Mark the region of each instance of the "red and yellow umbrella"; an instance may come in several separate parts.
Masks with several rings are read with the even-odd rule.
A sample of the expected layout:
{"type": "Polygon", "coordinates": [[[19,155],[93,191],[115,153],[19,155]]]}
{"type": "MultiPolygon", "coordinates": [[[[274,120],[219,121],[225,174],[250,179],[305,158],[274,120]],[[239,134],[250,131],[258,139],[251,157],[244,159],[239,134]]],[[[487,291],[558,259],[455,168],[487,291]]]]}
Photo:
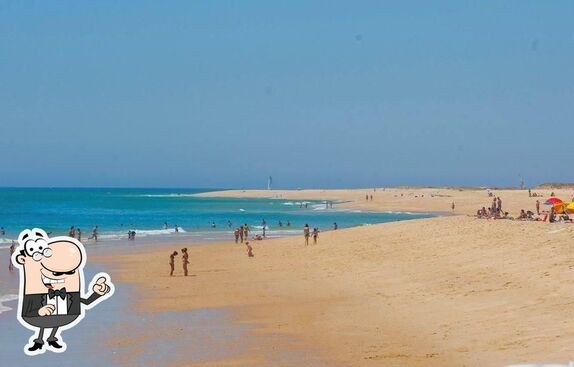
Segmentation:
{"type": "Polygon", "coordinates": [[[562,200],[556,197],[549,197],[544,204],[547,205],[553,205],[558,203],[562,203],[562,200]]]}
{"type": "Polygon", "coordinates": [[[561,203],[555,203],[553,206],[554,212],[558,214],[562,214],[566,211],[567,203],[559,202],[561,203]]]}

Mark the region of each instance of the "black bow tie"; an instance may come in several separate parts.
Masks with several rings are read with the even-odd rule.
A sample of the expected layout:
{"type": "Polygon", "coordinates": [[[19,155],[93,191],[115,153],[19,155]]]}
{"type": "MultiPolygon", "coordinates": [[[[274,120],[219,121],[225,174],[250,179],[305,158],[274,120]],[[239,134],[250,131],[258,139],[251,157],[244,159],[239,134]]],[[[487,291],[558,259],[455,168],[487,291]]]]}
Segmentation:
{"type": "Polygon", "coordinates": [[[54,299],[53,298],[58,296],[63,300],[67,298],[66,288],[63,288],[60,290],[49,289],[49,291],[48,295],[50,299],[54,299]]]}

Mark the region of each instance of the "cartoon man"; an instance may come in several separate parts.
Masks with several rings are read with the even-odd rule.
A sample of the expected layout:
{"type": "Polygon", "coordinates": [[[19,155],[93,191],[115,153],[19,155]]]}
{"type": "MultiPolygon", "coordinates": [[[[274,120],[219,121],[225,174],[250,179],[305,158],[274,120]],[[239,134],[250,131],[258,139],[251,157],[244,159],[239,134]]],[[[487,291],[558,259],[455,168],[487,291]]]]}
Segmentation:
{"type": "Polygon", "coordinates": [[[18,315],[18,319],[23,326],[38,332],[37,337],[32,336],[29,341],[30,346],[25,347],[24,352],[29,355],[36,355],[44,352],[44,329],[52,329],[47,339],[48,349],[54,352],[62,352],[66,350],[66,344],[60,341],[61,330],[73,327],[84,317],[85,309],[90,309],[102,300],[110,297],[115,290],[108,274],[102,273],[97,274],[91,282],[89,288],[93,291],[89,296],[82,291],[84,284],[83,270],[86,260],[85,250],[82,244],[74,238],[68,237],[59,237],[49,238],[45,231],[36,228],[21,232],[18,239],[19,245],[11,260],[20,269],[20,291],[18,315]]]}

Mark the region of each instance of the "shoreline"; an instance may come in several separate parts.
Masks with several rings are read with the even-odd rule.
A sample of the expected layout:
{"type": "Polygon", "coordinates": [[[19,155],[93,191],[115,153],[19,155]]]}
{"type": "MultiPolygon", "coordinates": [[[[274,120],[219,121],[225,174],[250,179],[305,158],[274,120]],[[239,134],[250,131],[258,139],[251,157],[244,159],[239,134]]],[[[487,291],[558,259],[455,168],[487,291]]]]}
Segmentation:
{"type": "MultiPolygon", "coordinates": [[[[480,220],[471,217],[473,205],[490,200],[484,190],[446,191],[422,191],[387,189],[380,193],[376,190],[373,202],[363,202],[366,190],[319,190],[347,202],[340,204],[349,209],[381,211],[418,208],[437,214],[436,208],[448,206],[453,198],[457,204],[456,211],[443,211],[440,216],[376,224],[321,232],[318,245],[304,246],[302,236],[290,236],[251,242],[256,257],[247,258],[244,245],[236,245],[232,240],[192,243],[165,243],[148,245],[87,247],[91,264],[103,264],[118,285],[134,290],[126,300],[135,313],[147,321],[140,325],[136,318],[122,324],[122,333],[106,344],[119,354],[114,357],[118,365],[129,366],[152,357],[143,346],[151,341],[142,338],[142,325],[151,325],[162,340],[174,340],[157,365],[222,366],[396,366],[497,366],[544,361],[564,363],[572,358],[574,314],[569,305],[574,304],[574,288],[569,281],[574,275],[574,261],[569,254],[569,245],[574,237],[574,225],[500,220],[480,220]],[[168,253],[187,245],[190,256],[190,278],[181,277],[181,257],[176,258],[176,277],[168,277],[168,253]],[[233,336],[222,341],[209,336],[212,328],[233,336]],[[218,348],[233,349],[233,353],[217,355],[218,348]],[[190,320],[184,328],[176,322],[181,318],[190,320]],[[212,350],[211,357],[196,358],[206,351],[212,350]],[[184,348],[185,342],[192,343],[199,349],[184,348]]],[[[500,193],[509,210],[531,205],[535,199],[514,190],[500,193]]],[[[296,200],[305,200],[316,191],[272,192],[296,200]]],[[[210,192],[214,195],[246,195],[246,191],[210,192]]],[[[255,191],[254,196],[270,194],[266,191],[255,191]]]]}
{"type": "MultiPolygon", "coordinates": [[[[226,307],[237,311],[237,323],[254,322],[257,326],[254,333],[274,333],[293,336],[331,365],[373,366],[378,365],[423,366],[466,366],[504,365],[545,360],[559,362],[569,360],[574,336],[566,332],[574,327],[573,314],[565,304],[574,303],[568,280],[574,275],[574,261],[569,262],[566,243],[571,240],[574,226],[533,222],[480,220],[469,217],[467,212],[475,203],[489,200],[484,191],[472,191],[466,202],[458,191],[418,201],[420,192],[405,193],[393,200],[397,191],[386,189],[388,201],[375,198],[372,205],[355,201],[352,205],[377,209],[397,206],[398,201],[406,201],[405,207],[416,207],[438,198],[441,202],[426,206],[429,211],[446,204],[455,197],[460,206],[453,215],[357,227],[321,233],[318,245],[305,247],[298,236],[252,242],[256,258],[246,258],[244,247],[231,242],[194,246],[189,249],[192,278],[168,277],[166,248],[101,260],[121,263],[118,278],[141,289],[153,289],[156,295],[147,299],[142,308],[145,312],[169,312],[226,307]],[[545,337],[541,340],[539,330],[545,330],[545,337]],[[549,248],[537,245],[552,242],[549,248]]],[[[532,203],[532,198],[514,200],[525,192],[501,193],[510,210],[532,203]]],[[[262,343],[257,356],[263,358],[270,349],[282,348],[289,354],[289,347],[262,343]]],[[[238,360],[228,362],[232,365],[259,365],[238,360]]],[[[350,190],[344,195],[357,197],[362,190],[350,190]]],[[[286,193],[292,198],[306,199],[297,193],[286,193]]]]}

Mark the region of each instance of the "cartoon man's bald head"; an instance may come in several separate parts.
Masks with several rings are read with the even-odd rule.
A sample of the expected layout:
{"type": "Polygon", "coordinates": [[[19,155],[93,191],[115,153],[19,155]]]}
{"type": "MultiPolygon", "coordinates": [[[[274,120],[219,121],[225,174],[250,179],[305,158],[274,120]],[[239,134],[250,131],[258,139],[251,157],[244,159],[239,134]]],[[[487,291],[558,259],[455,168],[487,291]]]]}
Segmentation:
{"type": "Polygon", "coordinates": [[[80,277],[78,269],[83,265],[84,258],[83,247],[73,239],[65,237],[50,239],[42,229],[34,229],[23,231],[19,237],[20,251],[16,253],[14,259],[16,263],[23,268],[25,279],[24,294],[41,294],[46,293],[51,289],[56,290],[66,288],[68,292],[73,291],[79,291],[80,285],[80,277]]]}

